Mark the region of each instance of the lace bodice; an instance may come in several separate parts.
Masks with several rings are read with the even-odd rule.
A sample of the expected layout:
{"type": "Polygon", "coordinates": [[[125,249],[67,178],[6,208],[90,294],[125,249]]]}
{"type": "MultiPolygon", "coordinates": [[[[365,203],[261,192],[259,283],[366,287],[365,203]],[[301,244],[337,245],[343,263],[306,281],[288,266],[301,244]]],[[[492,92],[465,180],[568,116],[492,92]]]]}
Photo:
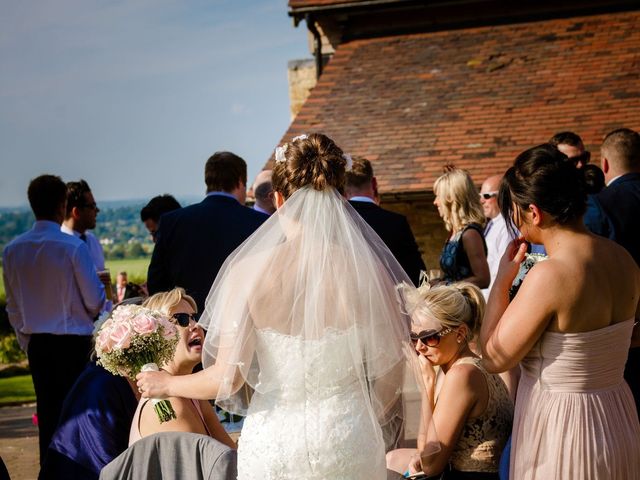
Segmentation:
{"type": "Polygon", "coordinates": [[[505,385],[499,375],[487,373],[481,365],[479,358],[462,358],[456,363],[469,363],[475,365],[484,375],[487,382],[488,392],[488,401],[486,410],[480,416],[467,419],[451,457],[450,461],[455,470],[471,472],[497,472],[501,453],[511,432],[514,408],[505,385]]]}
{"type": "Polygon", "coordinates": [[[371,479],[385,479],[384,451],[381,432],[371,410],[365,386],[361,385],[357,371],[360,367],[353,360],[359,358],[361,353],[352,351],[352,331],[329,330],[319,339],[305,340],[300,336],[287,336],[270,329],[257,330],[256,352],[260,367],[259,379],[240,438],[238,454],[238,479],[324,479],[328,478],[371,479]]]}

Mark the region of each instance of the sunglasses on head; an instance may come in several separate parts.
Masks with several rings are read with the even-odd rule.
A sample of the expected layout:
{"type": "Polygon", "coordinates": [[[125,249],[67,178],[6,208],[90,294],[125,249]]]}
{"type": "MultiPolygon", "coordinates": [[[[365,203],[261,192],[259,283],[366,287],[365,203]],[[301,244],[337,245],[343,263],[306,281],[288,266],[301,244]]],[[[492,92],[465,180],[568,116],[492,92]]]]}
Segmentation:
{"type": "Polygon", "coordinates": [[[497,191],[492,191],[494,192],[490,192],[480,193],[480,197],[486,200],[488,200],[491,198],[496,197],[498,193],[497,191]]]}
{"type": "Polygon", "coordinates": [[[197,323],[198,319],[197,314],[185,313],[176,313],[172,315],[172,319],[174,319],[179,326],[184,327],[188,327],[191,320],[197,323]]]}
{"type": "Polygon", "coordinates": [[[584,152],[578,155],[571,157],[568,158],[568,160],[577,165],[580,161],[583,165],[590,163],[590,151],[584,151],[584,152]]]}
{"type": "Polygon", "coordinates": [[[426,330],[419,333],[415,333],[411,332],[410,335],[411,340],[415,343],[419,340],[425,345],[431,347],[436,347],[439,345],[441,337],[442,337],[454,331],[455,330],[449,327],[437,332],[433,330],[426,330]]]}

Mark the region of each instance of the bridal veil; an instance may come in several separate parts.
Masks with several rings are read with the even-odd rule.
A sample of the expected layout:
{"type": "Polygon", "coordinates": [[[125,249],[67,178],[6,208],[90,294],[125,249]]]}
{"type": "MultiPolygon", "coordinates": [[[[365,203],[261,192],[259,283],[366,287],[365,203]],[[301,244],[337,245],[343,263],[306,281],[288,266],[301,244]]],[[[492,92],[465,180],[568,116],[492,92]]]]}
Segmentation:
{"type": "MultiPolygon", "coordinates": [[[[373,421],[384,427],[400,410],[403,391],[409,389],[414,376],[407,373],[418,359],[409,338],[411,321],[397,285],[410,280],[380,238],[332,186],[320,191],[307,186],[294,192],[278,210],[251,236],[227,258],[212,287],[200,322],[207,331],[203,356],[204,365],[218,364],[216,370],[224,372],[216,402],[223,409],[244,415],[250,399],[249,388],[239,386],[245,383],[257,394],[268,394],[270,390],[281,388],[266,381],[256,354],[257,331],[265,330],[299,339],[303,342],[317,342],[330,334],[344,334],[348,341],[348,365],[321,379],[311,374],[305,386],[305,396],[325,395],[327,386],[341,384],[346,373],[360,385],[373,421]]],[[[429,443],[434,451],[439,448],[432,425],[430,411],[422,411],[429,443]]],[[[309,349],[307,354],[328,357],[333,353],[309,349]]],[[[304,359],[305,365],[314,365],[313,359],[304,359]]]]}

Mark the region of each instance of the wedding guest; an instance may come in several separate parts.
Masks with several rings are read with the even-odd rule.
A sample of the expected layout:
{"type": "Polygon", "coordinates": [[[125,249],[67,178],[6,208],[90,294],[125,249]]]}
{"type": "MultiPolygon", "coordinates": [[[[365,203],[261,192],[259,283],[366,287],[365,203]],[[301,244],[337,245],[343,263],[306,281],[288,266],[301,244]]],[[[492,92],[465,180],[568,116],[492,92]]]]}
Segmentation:
{"type": "Polygon", "coordinates": [[[171,194],[163,194],[152,198],[140,211],[140,217],[142,221],[152,237],[154,244],[156,241],[156,236],[161,216],[164,214],[181,208],[180,204],[171,194]]]}
{"type": "Polygon", "coordinates": [[[490,283],[490,273],[487,261],[487,248],[483,235],[485,219],[477,190],[470,176],[466,171],[452,167],[446,167],[445,173],[434,182],[434,192],[436,196],[434,202],[450,236],[444,246],[440,258],[440,265],[443,275],[442,281],[450,283],[464,280],[474,284],[480,288],[487,288],[490,283]]]}
{"type": "MultiPolygon", "coordinates": [[[[584,220],[586,227],[592,232],[610,239],[622,246],[631,254],[636,264],[640,266],[640,225],[638,221],[638,213],[640,209],[640,133],[626,128],[622,128],[611,132],[606,136],[601,147],[602,165],[607,185],[600,193],[589,197],[584,220]]],[[[640,416],[640,347],[640,329],[636,328],[634,339],[625,370],[625,377],[634,395],[637,411],[640,416]]]]}
{"type": "Polygon", "coordinates": [[[486,288],[482,290],[485,299],[488,299],[491,286],[495,279],[498,269],[499,262],[509,243],[513,240],[513,236],[507,228],[506,223],[501,214],[497,199],[499,186],[503,175],[494,175],[487,178],[483,183],[480,190],[480,201],[485,216],[487,220],[483,235],[487,246],[487,262],[489,267],[490,277],[490,285],[486,288]]]}
{"type": "Polygon", "coordinates": [[[255,198],[254,210],[261,212],[267,215],[270,215],[274,213],[276,209],[274,203],[272,181],[272,170],[263,170],[257,176],[252,188],[254,198],[255,198]]]}
{"type": "MultiPolygon", "coordinates": [[[[160,432],[189,432],[207,435],[232,448],[237,448],[222,426],[212,406],[206,400],[196,400],[175,396],[168,397],[178,418],[161,424],[149,399],[142,399],[138,405],[131,424],[129,440],[129,446],[141,438],[160,432]]],[[[193,298],[187,295],[183,288],[176,288],[168,292],[157,293],[146,300],[143,306],[163,313],[178,325],[179,339],[173,359],[161,367],[172,375],[186,375],[191,373],[196,365],[201,362],[204,335],[204,331],[196,322],[197,307],[193,298]]]]}
{"type": "Polygon", "coordinates": [[[548,143],[556,147],[559,151],[563,153],[574,166],[579,169],[583,167],[589,163],[591,156],[590,152],[585,149],[584,144],[580,136],[570,131],[563,131],[565,132],[560,132],[551,137],[548,143]]]}
{"type": "Polygon", "coordinates": [[[505,175],[500,188],[500,203],[503,216],[512,219],[523,236],[519,245],[514,242],[503,256],[481,328],[484,367],[491,372],[502,372],[520,363],[522,372],[517,394],[511,450],[510,478],[521,480],[558,479],[640,478],[640,424],[631,392],[622,375],[640,301],[640,271],[626,250],[613,242],[587,232],[582,219],[586,205],[584,177],[555,146],[544,144],[521,153],[505,175]],[[526,241],[545,245],[549,258],[530,269],[514,299],[509,303],[509,291],[527,249],[526,241]]]}
{"type": "Polygon", "coordinates": [[[259,212],[244,206],[246,194],[247,168],[244,160],[231,152],[217,152],[207,160],[205,167],[205,182],[207,186],[207,195],[203,202],[163,214],[157,234],[156,242],[149,268],[147,286],[150,294],[169,290],[177,286],[183,286],[187,293],[194,298],[199,310],[203,309],[206,296],[220,268],[229,254],[263,223],[267,217],[259,212]]]}
{"type": "Polygon", "coordinates": [[[91,350],[93,320],[99,313],[105,301],[105,289],[98,276],[86,243],[75,236],[62,233],[60,228],[65,216],[67,188],[59,176],[41,175],[30,182],[28,190],[28,198],[36,220],[32,229],[16,238],[5,247],[3,254],[3,271],[9,321],[16,332],[21,348],[26,351],[36,394],[39,435],[40,463],[44,462],[46,451],[58,421],[64,399],[88,361],[91,350]]]}
{"type": "Polygon", "coordinates": [[[142,293],[139,286],[129,282],[128,281],[127,271],[122,271],[118,273],[116,279],[115,298],[118,304],[125,300],[141,296],[142,293]]]}
{"type": "MultiPolygon", "coordinates": [[[[100,211],[93,196],[92,192],[87,182],[81,179],[75,182],[67,182],[67,199],[65,219],[61,227],[61,231],[70,235],[74,235],[84,241],[88,248],[95,265],[98,275],[105,287],[105,291],[109,291],[112,287],[109,273],[105,271],[105,263],[103,250],[99,241],[91,231],[96,228],[97,215],[100,211]]],[[[112,305],[110,301],[106,301],[102,311],[109,311],[112,305]]]]}
{"type": "Polygon", "coordinates": [[[433,409],[433,419],[442,450],[433,455],[423,455],[422,424],[418,438],[418,449],[396,449],[387,454],[387,468],[400,473],[408,472],[412,474],[423,472],[430,477],[446,472],[444,477],[448,479],[460,479],[497,480],[500,456],[511,431],[513,412],[513,405],[504,383],[498,375],[488,373],[482,365],[479,357],[470,349],[469,344],[481,322],[485,305],[484,298],[478,288],[470,283],[462,282],[448,286],[442,285],[431,288],[427,285],[418,288],[412,315],[412,330],[411,337],[420,356],[421,369],[426,388],[422,393],[422,402],[427,402],[433,409]],[[440,325],[439,330],[425,329],[422,319],[436,319],[440,325]],[[444,373],[444,380],[437,394],[435,365],[444,373]]]}
{"type": "Polygon", "coordinates": [[[113,375],[95,363],[90,362],[80,376],[67,396],[60,417],[60,421],[49,446],[45,462],[40,473],[40,480],[58,479],[73,480],[98,479],[102,468],[124,451],[128,445],[130,427],[138,403],[136,386],[124,377],[113,375]]]}
{"type": "Polygon", "coordinates": [[[417,284],[420,276],[420,272],[426,269],[413,233],[405,216],[382,208],[375,201],[377,190],[377,181],[371,164],[368,159],[355,157],[352,161],[352,168],[346,172],[345,181],[345,196],[353,207],[380,237],[393,254],[413,282],[417,284]]]}

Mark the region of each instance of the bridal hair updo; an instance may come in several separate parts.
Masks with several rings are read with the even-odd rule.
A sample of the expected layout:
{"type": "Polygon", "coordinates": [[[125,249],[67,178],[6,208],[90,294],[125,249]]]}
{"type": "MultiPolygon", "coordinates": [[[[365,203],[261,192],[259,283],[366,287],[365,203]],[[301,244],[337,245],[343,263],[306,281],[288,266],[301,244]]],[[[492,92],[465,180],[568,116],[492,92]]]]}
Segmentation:
{"type": "Polygon", "coordinates": [[[472,340],[480,325],[484,314],[485,306],[485,300],[479,288],[468,282],[460,282],[449,285],[440,285],[433,287],[425,286],[418,289],[419,293],[418,302],[413,314],[419,318],[421,316],[438,321],[444,328],[457,328],[465,324],[468,330],[466,336],[467,341],[472,340]]]}
{"type": "Polygon", "coordinates": [[[341,191],[344,185],[346,161],[343,152],[329,137],[319,133],[315,133],[299,137],[278,148],[284,155],[284,160],[276,158],[276,162],[273,171],[272,179],[273,189],[283,195],[285,199],[289,198],[293,193],[303,187],[310,186],[315,190],[322,191],[331,187],[341,191]]]}
{"type": "Polygon", "coordinates": [[[508,221],[509,227],[513,229],[514,213],[517,218],[533,204],[552,218],[555,223],[563,225],[579,220],[585,212],[587,199],[586,186],[583,169],[577,169],[567,158],[564,154],[551,144],[543,144],[522,152],[515,160],[513,166],[508,169],[501,182],[498,199],[502,215],[508,221]]]}

